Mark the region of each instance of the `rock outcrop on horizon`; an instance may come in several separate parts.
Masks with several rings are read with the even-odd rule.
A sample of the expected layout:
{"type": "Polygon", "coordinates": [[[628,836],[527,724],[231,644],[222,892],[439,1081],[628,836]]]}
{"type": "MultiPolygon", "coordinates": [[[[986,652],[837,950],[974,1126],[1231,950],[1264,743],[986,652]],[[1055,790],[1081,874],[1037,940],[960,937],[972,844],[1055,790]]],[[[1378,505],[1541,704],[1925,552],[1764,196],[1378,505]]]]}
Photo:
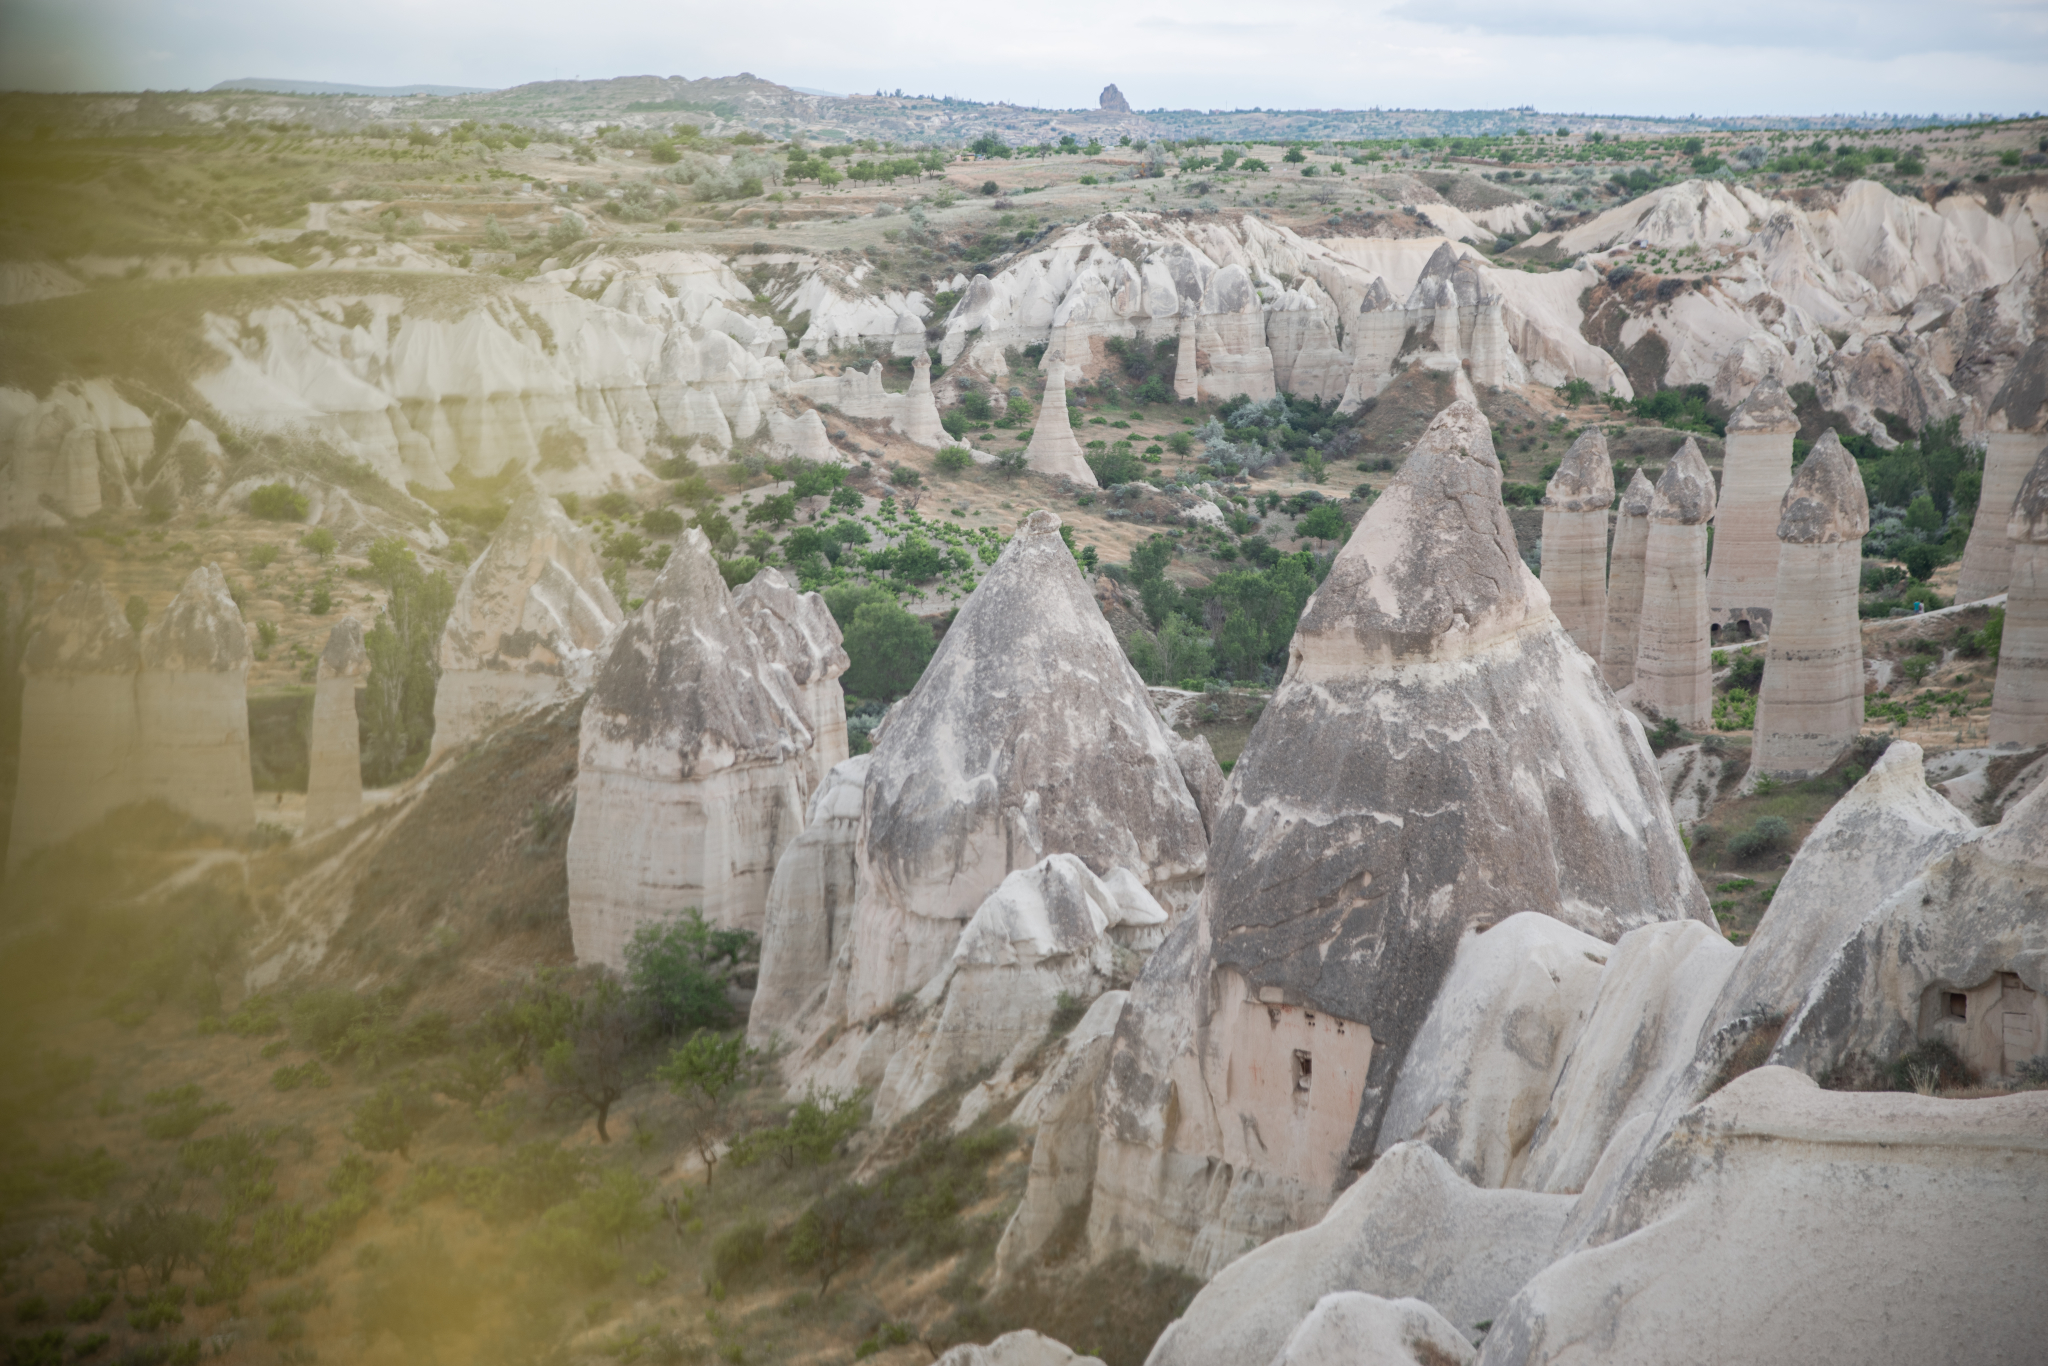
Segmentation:
{"type": "Polygon", "coordinates": [[[1776,778],[1801,779],[1825,772],[1858,739],[1864,716],[1863,644],[1858,610],[1863,536],[1869,529],[1869,511],[1861,471],[1832,428],[1816,443],[1784,492],[1777,536],[1780,544],[1774,612],[1756,711],[1750,768],[1776,778]]]}
{"type": "Polygon", "coordinates": [[[1655,490],[1639,466],[1622,494],[1615,519],[1607,592],[1607,611],[1600,656],[1603,677],[1610,688],[1618,692],[1634,683],[1650,513],[1655,490]]]}
{"type": "Polygon", "coordinates": [[[1656,482],[1644,552],[1644,588],[1639,621],[1633,693],[1635,703],[1659,718],[1676,720],[1681,726],[1698,729],[1708,724],[1712,715],[1710,664],[1711,638],[1706,597],[1708,525],[1717,503],[1714,482],[1695,441],[1689,436],[1656,482]]]}
{"type": "Polygon", "coordinates": [[[309,749],[308,780],[303,828],[308,834],[353,821],[360,812],[362,803],[360,734],[356,695],[357,683],[368,675],[370,667],[361,624],[353,618],[345,618],[333,628],[318,660],[309,749]]]}
{"type": "Polygon", "coordinates": [[[1088,1229],[1092,1256],[1137,1246],[1150,1258],[1208,1275],[1266,1237],[1312,1223],[1375,1149],[1389,1097],[1463,939],[1520,911],[1537,910],[1602,941],[1662,919],[1707,919],[1706,898],[1687,861],[1638,724],[1612,701],[1590,658],[1570,644],[1515,547],[1487,422],[1468,399],[1439,414],[1388,491],[1370,509],[1303,614],[1286,675],[1235,767],[1215,829],[1200,913],[1177,926],[1135,985],[1102,1091],[1098,1169],[1088,1229]]]}
{"type": "Polygon", "coordinates": [[[1706,591],[1710,628],[1725,628],[1746,620],[1754,631],[1769,632],[1778,573],[1780,504],[1792,477],[1793,441],[1800,424],[1790,396],[1774,377],[1760,381],[1730,416],[1726,427],[1720,491],[1713,517],[1714,537],[1706,591]]]}
{"type": "Polygon", "coordinates": [[[231,835],[244,835],[255,825],[246,681],[252,657],[243,620],[218,566],[207,564],[193,571],[165,611],[142,631],[135,703],[137,751],[133,800],[157,799],[231,835]]]}
{"type": "Polygon", "coordinates": [[[435,697],[435,754],[469,743],[519,714],[587,690],[604,646],[624,616],[604,578],[596,548],[551,495],[531,488],[514,503],[484,551],[464,574],[439,645],[441,676],[435,697]]]}
{"type": "Polygon", "coordinates": [[[582,715],[575,815],[567,846],[570,923],[578,961],[619,968],[636,929],[671,920],[695,906],[712,925],[761,933],[775,862],[797,836],[814,782],[810,753],[818,738],[789,674],[748,626],[748,613],[734,603],[702,532],[692,529],[679,540],[641,609],[619,632],[596,677],[582,715]]]}
{"type": "Polygon", "coordinates": [[[1541,580],[1550,597],[1552,609],[1574,643],[1596,660],[1601,657],[1607,610],[1608,513],[1615,496],[1613,471],[1603,430],[1592,425],[1574,441],[1549,482],[1543,500],[1541,580]]]}
{"type": "Polygon", "coordinates": [[[56,600],[40,628],[29,639],[23,656],[20,746],[8,852],[9,872],[34,852],[78,834],[136,796],[138,640],[119,603],[99,582],[78,582],[56,600]]]}
{"type": "Polygon", "coordinates": [[[1063,362],[1052,360],[1047,365],[1040,411],[1025,453],[1027,464],[1032,470],[1057,478],[1065,478],[1092,488],[1098,486],[1093,472],[1088,466],[1081,446],[1073,433],[1065,395],[1063,362]]]}
{"type": "Polygon", "coordinates": [[[2048,449],[2044,449],[2019,489],[2009,515],[2007,530],[2010,558],[2008,596],[1988,730],[1989,743],[1998,747],[2027,748],[2048,744],[2048,449]]]}

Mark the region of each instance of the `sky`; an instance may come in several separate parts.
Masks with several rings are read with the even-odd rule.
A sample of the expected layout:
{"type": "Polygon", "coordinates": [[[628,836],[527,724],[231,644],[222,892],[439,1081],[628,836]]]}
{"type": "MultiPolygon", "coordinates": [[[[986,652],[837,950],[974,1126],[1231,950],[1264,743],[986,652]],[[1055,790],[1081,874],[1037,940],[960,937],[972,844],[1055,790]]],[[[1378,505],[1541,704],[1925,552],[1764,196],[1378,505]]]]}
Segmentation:
{"type": "Polygon", "coordinates": [[[2048,107],[2048,0],[1723,0],[1712,7],[1626,0],[1232,0],[1043,1],[1026,9],[880,0],[785,0],[748,4],[634,0],[355,0],[343,5],[270,0],[0,0],[0,88],[48,90],[202,89],[224,79],[267,77],[391,86],[424,83],[496,88],[537,80],[647,74],[698,77],[748,72],[785,84],[845,93],[890,90],[1062,108],[1091,106],[1113,80],[1135,108],[1507,108],[1651,116],[1870,113],[2020,114],[2048,107]]]}

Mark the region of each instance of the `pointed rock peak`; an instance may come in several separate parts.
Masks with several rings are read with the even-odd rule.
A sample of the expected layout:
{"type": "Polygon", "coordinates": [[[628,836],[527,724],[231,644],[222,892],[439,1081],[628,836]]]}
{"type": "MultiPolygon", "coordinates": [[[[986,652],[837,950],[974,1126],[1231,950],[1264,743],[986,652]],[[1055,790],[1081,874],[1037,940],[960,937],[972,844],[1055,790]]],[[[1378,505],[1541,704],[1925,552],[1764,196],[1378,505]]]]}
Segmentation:
{"type": "Polygon", "coordinates": [[[1126,113],[1132,112],[1126,98],[1113,82],[1104,88],[1099,97],[1099,107],[1103,112],[1126,113]]]}
{"type": "Polygon", "coordinates": [[[141,648],[144,669],[169,672],[232,672],[247,669],[251,659],[244,623],[218,566],[209,564],[194,570],[160,619],[144,631],[141,648]]]}
{"type": "Polygon", "coordinates": [[[99,583],[77,582],[58,599],[40,628],[27,644],[22,669],[30,677],[133,674],[139,666],[140,654],[136,634],[124,614],[120,603],[99,583]]]}
{"type": "Polygon", "coordinates": [[[778,569],[766,568],[732,594],[733,604],[752,623],[765,648],[790,670],[795,681],[802,685],[843,673],[848,664],[839,627],[819,594],[800,592],[778,569]]]}
{"type": "Polygon", "coordinates": [[[1990,409],[1993,419],[2003,418],[2005,429],[2011,431],[2041,431],[2048,422],[2048,336],[2035,339],[2023,354],[2006,382],[1994,397],[1990,409]]]}
{"type": "Polygon", "coordinates": [[[1544,505],[1560,511],[1577,512],[1604,510],[1613,503],[1615,494],[1612,465],[1604,432],[1599,426],[1586,428],[1569,449],[1547,487],[1544,505]]]}
{"type": "Polygon", "coordinates": [[[1677,525],[1702,525],[1712,518],[1716,500],[1713,478],[1694,439],[1689,436],[1671,459],[1655,487],[1655,494],[1650,515],[1656,520],[1677,525]]]}
{"type": "Polygon", "coordinates": [[[920,385],[929,388],[931,363],[928,351],[920,349],[913,358],[913,385],[920,385]]]}
{"type": "Polygon", "coordinates": [[[1732,433],[1784,433],[1797,431],[1799,423],[1793,402],[1785,389],[1776,377],[1768,376],[1755,385],[1728,420],[1727,430],[1732,433]]]}
{"type": "Polygon", "coordinates": [[[1547,597],[1521,560],[1501,494],[1500,469],[1487,421],[1475,403],[1462,399],[1439,413],[1417,443],[1400,473],[1362,521],[1301,618],[1293,671],[1311,679],[1348,676],[1393,663],[1458,660],[1540,618],[1549,619],[1547,597]]]}
{"type": "Polygon", "coordinates": [[[1359,311],[1363,313],[1387,311],[1396,309],[1398,304],[1382,277],[1375,276],[1362,298],[1359,311]]]}
{"type": "Polygon", "coordinates": [[[1637,466],[1623,494],[1620,509],[1623,516],[1647,517],[1653,505],[1655,492],[1654,488],[1641,467],[1637,466]]]}
{"type": "Polygon", "coordinates": [[[2044,449],[2021,485],[2008,523],[2008,538],[2016,543],[2048,544],[2048,449],[2044,449]]]}
{"type": "Polygon", "coordinates": [[[654,605],[672,603],[711,613],[729,611],[731,604],[731,594],[720,571],[709,541],[701,529],[691,527],[679,540],[651,589],[640,615],[645,617],[654,605]]]}
{"type": "Polygon", "coordinates": [[[1420,279],[1449,278],[1458,265],[1459,257],[1452,244],[1446,241],[1434,251],[1421,272],[1420,279]]]}
{"type": "Polygon", "coordinates": [[[353,618],[343,618],[332,630],[320,657],[317,674],[319,680],[362,677],[368,673],[369,661],[360,622],[353,618]]]}
{"type": "Polygon", "coordinates": [[[1860,538],[1868,531],[1870,523],[1866,490],[1858,465],[1831,428],[1822,437],[1795,472],[1782,501],[1778,537],[1783,542],[1802,544],[1836,543],[1860,538]]]}
{"type": "Polygon", "coordinates": [[[2048,873],[2048,784],[2042,784],[2008,809],[2000,822],[1983,838],[1981,845],[1984,855],[2002,864],[2018,865],[2048,873]]]}
{"type": "Polygon", "coordinates": [[[1029,514],[1019,525],[1015,533],[1015,540],[1033,537],[1058,536],[1062,522],[1058,515],[1049,509],[1040,509],[1029,514]]]}

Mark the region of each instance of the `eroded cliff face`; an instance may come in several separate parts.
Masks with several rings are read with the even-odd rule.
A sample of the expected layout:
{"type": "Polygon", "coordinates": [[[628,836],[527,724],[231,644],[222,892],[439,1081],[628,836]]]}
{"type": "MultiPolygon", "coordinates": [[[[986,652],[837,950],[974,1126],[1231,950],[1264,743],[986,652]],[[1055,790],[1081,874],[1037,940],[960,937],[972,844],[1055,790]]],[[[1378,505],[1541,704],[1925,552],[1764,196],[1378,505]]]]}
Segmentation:
{"type": "Polygon", "coordinates": [[[1134,988],[1101,1094],[1101,1152],[1088,1229],[1097,1256],[1122,1245],[1207,1275],[1265,1237],[1313,1222],[1373,1149],[1386,1102],[1460,941],[1520,911],[1538,910],[1602,941],[1660,920],[1709,917],[1636,722],[1613,701],[1592,659],[1571,644],[1516,550],[1486,419],[1466,400],[1439,414],[1396,481],[1367,514],[1303,615],[1287,675],[1233,772],[1216,825],[1200,912],[1177,926],[1134,988]]]}

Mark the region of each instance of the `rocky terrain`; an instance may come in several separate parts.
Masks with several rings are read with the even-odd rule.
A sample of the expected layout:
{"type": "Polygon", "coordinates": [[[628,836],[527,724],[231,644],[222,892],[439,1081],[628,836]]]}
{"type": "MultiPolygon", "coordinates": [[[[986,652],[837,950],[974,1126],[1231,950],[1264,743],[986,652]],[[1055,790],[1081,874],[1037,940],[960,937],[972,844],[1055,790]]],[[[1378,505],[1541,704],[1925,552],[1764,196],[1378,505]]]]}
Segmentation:
{"type": "Polygon", "coordinates": [[[745,77],[559,82],[472,94],[0,96],[0,444],[0,1020],[0,1353],[9,1361],[945,1361],[952,1365],[1733,1360],[2038,1356],[2048,1122],[2047,391],[2041,121],[1961,126],[1140,109],[1113,86],[1083,112],[801,92],[745,77]]]}

